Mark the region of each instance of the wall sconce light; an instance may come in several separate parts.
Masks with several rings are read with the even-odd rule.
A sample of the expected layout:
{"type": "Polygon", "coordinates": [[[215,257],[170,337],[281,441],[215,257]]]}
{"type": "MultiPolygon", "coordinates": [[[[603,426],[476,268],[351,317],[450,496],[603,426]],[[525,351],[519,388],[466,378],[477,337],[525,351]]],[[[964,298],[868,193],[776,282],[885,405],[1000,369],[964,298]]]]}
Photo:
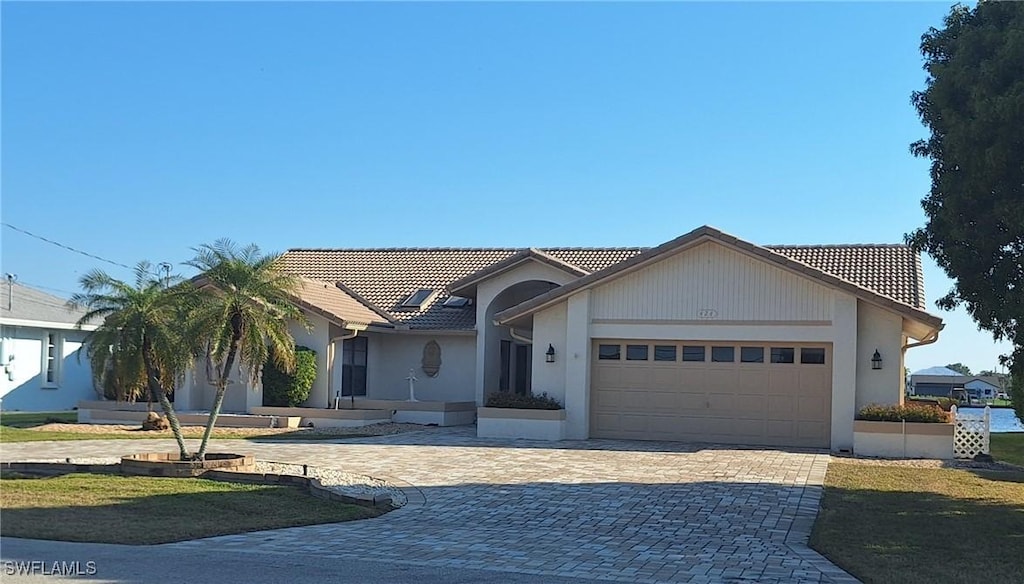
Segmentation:
{"type": "Polygon", "coordinates": [[[553,345],[549,344],[549,346],[545,354],[547,364],[548,363],[553,363],[555,360],[555,351],[553,345]]]}
{"type": "Polygon", "coordinates": [[[878,350],[876,349],[871,359],[872,369],[874,370],[878,370],[882,369],[882,358],[878,350]]]}

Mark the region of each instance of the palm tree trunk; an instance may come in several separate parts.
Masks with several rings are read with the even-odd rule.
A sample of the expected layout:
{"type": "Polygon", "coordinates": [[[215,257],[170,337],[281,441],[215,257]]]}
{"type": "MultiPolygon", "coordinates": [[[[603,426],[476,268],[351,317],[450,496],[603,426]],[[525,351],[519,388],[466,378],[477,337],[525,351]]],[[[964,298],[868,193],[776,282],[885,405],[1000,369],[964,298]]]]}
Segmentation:
{"type": "Polygon", "coordinates": [[[213,429],[224,399],[229,380],[228,379],[235,360],[241,337],[240,333],[236,333],[225,359],[223,366],[219,372],[215,397],[201,441],[200,447],[194,459],[201,461],[205,460],[206,451],[213,429]]]}
{"type": "Polygon", "coordinates": [[[149,390],[149,401],[150,405],[154,400],[159,402],[164,413],[168,420],[178,445],[181,460],[189,460],[189,454],[185,445],[179,422],[173,407],[162,388],[155,364],[150,353],[151,349],[148,338],[143,337],[143,359],[147,377],[147,383],[149,390]]]}

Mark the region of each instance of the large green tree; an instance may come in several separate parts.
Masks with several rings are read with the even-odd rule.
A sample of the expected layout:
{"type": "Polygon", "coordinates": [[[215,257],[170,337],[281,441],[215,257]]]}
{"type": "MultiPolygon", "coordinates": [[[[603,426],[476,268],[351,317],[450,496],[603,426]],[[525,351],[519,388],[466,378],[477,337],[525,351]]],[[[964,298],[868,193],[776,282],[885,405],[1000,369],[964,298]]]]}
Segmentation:
{"type": "Polygon", "coordinates": [[[924,90],[913,93],[912,101],[931,136],[911,145],[912,154],[931,160],[931,190],[922,202],[927,219],[925,226],[906,236],[909,243],[930,254],[954,282],[954,288],[937,302],[945,310],[962,304],[980,327],[999,340],[1006,339],[1012,344],[1011,354],[1003,357],[1011,373],[1018,418],[1024,419],[1024,199],[1024,3],[981,1],[973,8],[956,4],[945,18],[943,29],[932,28],[922,36],[921,47],[928,76],[924,90]]]}
{"type": "Polygon", "coordinates": [[[132,285],[112,277],[101,270],[90,271],[80,279],[81,292],[72,296],[69,305],[86,309],[77,326],[98,322],[97,328],[86,336],[86,354],[90,362],[94,378],[100,386],[114,385],[120,397],[131,398],[147,391],[151,400],[159,403],[171,426],[183,460],[189,458],[177,417],[168,395],[191,367],[195,351],[186,330],[188,313],[193,309],[197,295],[194,287],[171,278],[158,279],[152,275],[152,265],[141,261],[134,269],[136,282],[132,285]]]}
{"type": "Polygon", "coordinates": [[[263,255],[257,246],[250,245],[240,249],[230,240],[224,239],[195,249],[196,255],[188,264],[202,272],[195,281],[200,288],[202,298],[190,315],[190,325],[204,348],[212,385],[215,389],[214,401],[196,458],[204,459],[211,434],[233,376],[243,384],[257,385],[264,364],[272,357],[277,368],[291,373],[295,366],[295,343],[288,327],[289,320],[309,327],[303,312],[292,303],[299,284],[297,278],[281,270],[276,254],[263,255]]]}
{"type": "Polygon", "coordinates": [[[946,365],[946,368],[956,371],[963,375],[971,377],[972,373],[969,367],[959,362],[955,363],[946,365]]]}

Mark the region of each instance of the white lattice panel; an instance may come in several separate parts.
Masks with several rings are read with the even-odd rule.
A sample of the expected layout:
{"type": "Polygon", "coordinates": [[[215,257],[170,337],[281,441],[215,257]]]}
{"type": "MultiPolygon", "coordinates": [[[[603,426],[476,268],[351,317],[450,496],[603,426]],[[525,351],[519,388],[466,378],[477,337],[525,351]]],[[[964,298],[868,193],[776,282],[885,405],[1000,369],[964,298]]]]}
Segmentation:
{"type": "Polygon", "coordinates": [[[990,408],[986,406],[981,416],[973,416],[956,411],[954,412],[955,420],[954,442],[953,449],[955,458],[970,459],[979,454],[989,454],[990,436],[989,424],[990,416],[990,408]]]}

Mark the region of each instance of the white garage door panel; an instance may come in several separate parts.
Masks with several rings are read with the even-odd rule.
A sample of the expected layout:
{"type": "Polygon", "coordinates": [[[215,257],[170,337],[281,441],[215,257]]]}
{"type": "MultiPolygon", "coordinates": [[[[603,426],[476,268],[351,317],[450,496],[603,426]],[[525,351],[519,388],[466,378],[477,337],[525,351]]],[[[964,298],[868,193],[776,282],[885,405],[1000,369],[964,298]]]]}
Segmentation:
{"type": "Polygon", "coordinates": [[[594,350],[591,395],[591,436],[597,438],[670,440],[819,447],[829,447],[831,394],[831,349],[828,345],[785,342],[763,344],[690,341],[654,341],[596,340],[594,350]],[[711,346],[735,346],[734,362],[711,362],[711,346]],[[770,363],[772,346],[796,349],[794,363],[770,363]],[[740,363],[741,347],[763,347],[764,363],[740,363]],[[800,352],[804,347],[825,350],[825,364],[801,363],[800,352]],[[676,361],[653,361],[655,344],[677,346],[676,361]],[[648,360],[626,360],[626,345],[648,344],[648,360]],[[683,346],[705,346],[705,361],[682,361],[683,346]],[[600,344],[620,345],[620,360],[599,360],[600,344]]]}

